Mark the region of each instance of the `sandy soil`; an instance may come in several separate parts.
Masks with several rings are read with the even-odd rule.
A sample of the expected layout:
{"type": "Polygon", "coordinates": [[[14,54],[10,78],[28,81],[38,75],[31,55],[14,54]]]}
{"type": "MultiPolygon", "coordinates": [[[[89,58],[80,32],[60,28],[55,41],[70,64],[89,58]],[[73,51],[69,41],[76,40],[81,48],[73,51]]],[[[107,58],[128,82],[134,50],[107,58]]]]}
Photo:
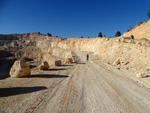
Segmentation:
{"type": "MultiPolygon", "coordinates": [[[[85,63],[81,63],[61,66],[52,68],[46,71],[41,71],[34,69],[32,71],[32,76],[24,78],[9,78],[0,80],[0,113],[44,113],[122,113],[120,112],[127,113],[150,113],[150,92],[148,88],[140,84],[140,80],[132,79],[135,74],[127,70],[118,69],[109,65],[103,64],[98,60],[94,61],[90,61],[85,63]]],[[[149,80],[150,78],[145,78],[149,80]]]]}

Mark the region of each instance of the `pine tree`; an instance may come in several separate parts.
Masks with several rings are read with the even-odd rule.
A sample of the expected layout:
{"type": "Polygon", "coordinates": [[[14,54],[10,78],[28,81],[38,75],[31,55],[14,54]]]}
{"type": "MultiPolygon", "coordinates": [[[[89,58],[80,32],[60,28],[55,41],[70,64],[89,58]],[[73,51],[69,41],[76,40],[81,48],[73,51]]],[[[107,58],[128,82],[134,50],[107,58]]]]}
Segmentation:
{"type": "Polygon", "coordinates": [[[150,3],[149,5],[149,9],[148,14],[148,18],[150,18],[150,3]]]}
{"type": "Polygon", "coordinates": [[[103,37],[102,33],[100,32],[99,31],[98,37],[103,37]]]}
{"type": "Polygon", "coordinates": [[[121,32],[119,31],[117,31],[115,35],[116,37],[121,36],[121,32]]]}
{"type": "Polygon", "coordinates": [[[52,36],[51,33],[47,33],[48,36],[52,36]]]}

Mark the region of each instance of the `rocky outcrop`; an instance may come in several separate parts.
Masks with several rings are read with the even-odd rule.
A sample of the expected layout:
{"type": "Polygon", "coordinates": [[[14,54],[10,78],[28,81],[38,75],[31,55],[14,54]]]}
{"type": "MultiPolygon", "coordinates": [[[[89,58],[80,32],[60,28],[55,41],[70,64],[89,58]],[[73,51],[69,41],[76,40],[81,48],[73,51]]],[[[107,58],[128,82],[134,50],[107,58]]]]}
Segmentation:
{"type": "Polygon", "coordinates": [[[30,76],[31,75],[31,71],[28,64],[24,62],[20,61],[15,61],[15,62],[10,70],[10,76],[13,78],[17,78],[26,76],[30,76]]]}
{"type": "Polygon", "coordinates": [[[72,51],[67,49],[55,48],[51,48],[50,50],[49,48],[49,53],[54,56],[59,57],[66,59],[74,57],[72,55],[72,51]]]}

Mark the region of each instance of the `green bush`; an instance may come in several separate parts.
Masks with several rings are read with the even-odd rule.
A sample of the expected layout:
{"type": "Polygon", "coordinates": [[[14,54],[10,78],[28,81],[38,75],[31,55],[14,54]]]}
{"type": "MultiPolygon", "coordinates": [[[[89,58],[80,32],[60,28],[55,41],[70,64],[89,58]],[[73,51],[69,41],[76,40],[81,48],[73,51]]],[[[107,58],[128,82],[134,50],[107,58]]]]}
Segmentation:
{"type": "Polygon", "coordinates": [[[150,3],[149,5],[149,9],[148,14],[148,18],[150,18],[150,3]]]}

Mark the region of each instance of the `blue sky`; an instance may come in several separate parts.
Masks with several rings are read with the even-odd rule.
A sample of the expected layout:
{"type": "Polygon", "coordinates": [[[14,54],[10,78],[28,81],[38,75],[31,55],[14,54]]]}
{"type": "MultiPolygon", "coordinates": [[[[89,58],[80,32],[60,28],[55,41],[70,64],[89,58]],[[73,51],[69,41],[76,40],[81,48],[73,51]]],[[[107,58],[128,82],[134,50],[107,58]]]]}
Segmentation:
{"type": "Polygon", "coordinates": [[[122,34],[128,30],[130,26],[134,27],[138,22],[148,21],[148,16],[147,16],[150,0],[0,0],[0,34],[23,33],[36,32],[40,32],[43,34],[51,33],[53,36],[68,37],[97,37],[99,32],[108,37],[114,37],[115,33],[119,30],[122,34]]]}

